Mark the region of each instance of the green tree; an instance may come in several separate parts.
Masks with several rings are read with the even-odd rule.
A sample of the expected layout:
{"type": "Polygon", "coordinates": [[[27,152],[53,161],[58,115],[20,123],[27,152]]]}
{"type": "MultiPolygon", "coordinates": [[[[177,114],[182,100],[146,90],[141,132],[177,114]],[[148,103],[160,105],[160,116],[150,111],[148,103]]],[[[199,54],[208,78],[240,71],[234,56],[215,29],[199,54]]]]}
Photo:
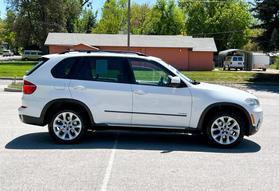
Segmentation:
{"type": "Polygon", "coordinates": [[[111,0],[105,2],[103,7],[102,10],[102,15],[100,20],[97,24],[95,29],[93,29],[94,34],[95,33],[99,33],[116,34],[122,31],[127,31],[127,0],[111,0]]]}
{"type": "Polygon", "coordinates": [[[12,31],[15,32],[16,44],[17,47],[28,47],[34,45],[43,49],[45,40],[49,32],[75,32],[75,24],[79,17],[82,10],[82,6],[89,3],[89,1],[75,0],[34,0],[30,1],[22,0],[9,0],[9,9],[14,12],[15,16],[14,25],[12,31]]]}
{"type": "MultiPolygon", "coordinates": [[[[274,28],[271,35],[271,39],[270,46],[272,46],[273,50],[279,50],[279,34],[277,28],[274,28]]],[[[279,27],[278,28],[279,30],[279,27]]]]}
{"type": "Polygon", "coordinates": [[[78,19],[80,14],[82,10],[82,5],[80,1],[81,0],[64,0],[64,16],[66,20],[66,28],[67,32],[71,33],[75,32],[75,24],[78,19]]]}
{"type": "Polygon", "coordinates": [[[156,4],[154,6],[150,12],[148,14],[146,19],[144,23],[143,33],[145,34],[160,35],[174,35],[181,34],[183,31],[183,15],[181,11],[176,5],[174,0],[157,0],[156,4]]]}
{"type": "Polygon", "coordinates": [[[84,10],[83,10],[81,15],[79,19],[77,20],[76,25],[76,30],[74,31],[81,33],[91,33],[93,28],[95,27],[96,23],[97,12],[95,12],[95,15],[91,9],[86,9],[84,10]]]}
{"type": "Polygon", "coordinates": [[[0,43],[4,42],[8,43],[10,49],[13,49],[15,52],[15,33],[13,31],[14,23],[16,15],[11,11],[7,11],[6,15],[6,19],[0,21],[0,43]]]}
{"type": "Polygon", "coordinates": [[[242,0],[235,0],[213,1],[195,1],[179,0],[179,7],[183,10],[185,17],[185,26],[187,34],[196,37],[214,37],[218,50],[233,48],[240,48],[244,46],[248,41],[248,31],[251,24],[253,20],[251,15],[249,11],[249,4],[242,0]]]}
{"type": "Polygon", "coordinates": [[[254,27],[264,29],[264,31],[257,39],[256,37],[256,42],[258,42],[263,49],[263,50],[268,51],[279,50],[278,29],[279,31],[279,1],[277,0],[254,0],[256,1],[255,8],[252,9],[255,14],[254,13],[255,18],[259,20],[261,22],[258,22],[254,27]]]}
{"type": "Polygon", "coordinates": [[[247,31],[249,32],[248,33],[249,38],[248,42],[241,48],[247,51],[254,51],[256,52],[261,51],[261,48],[258,43],[253,40],[258,37],[262,34],[263,30],[261,29],[251,29],[247,31]]]}
{"type": "Polygon", "coordinates": [[[143,34],[144,28],[144,23],[146,22],[148,14],[150,13],[151,9],[149,5],[147,4],[141,4],[133,3],[131,7],[131,33],[134,34],[143,34]]]}

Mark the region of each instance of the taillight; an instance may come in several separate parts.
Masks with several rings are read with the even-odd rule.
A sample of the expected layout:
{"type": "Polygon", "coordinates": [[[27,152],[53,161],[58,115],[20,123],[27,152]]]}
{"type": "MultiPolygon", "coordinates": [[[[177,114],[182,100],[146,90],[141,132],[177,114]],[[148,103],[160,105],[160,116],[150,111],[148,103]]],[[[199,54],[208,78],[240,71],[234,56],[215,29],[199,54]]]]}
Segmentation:
{"type": "Polygon", "coordinates": [[[24,79],[23,89],[23,93],[26,94],[32,94],[36,89],[37,88],[35,84],[32,83],[25,80],[24,79]]]}

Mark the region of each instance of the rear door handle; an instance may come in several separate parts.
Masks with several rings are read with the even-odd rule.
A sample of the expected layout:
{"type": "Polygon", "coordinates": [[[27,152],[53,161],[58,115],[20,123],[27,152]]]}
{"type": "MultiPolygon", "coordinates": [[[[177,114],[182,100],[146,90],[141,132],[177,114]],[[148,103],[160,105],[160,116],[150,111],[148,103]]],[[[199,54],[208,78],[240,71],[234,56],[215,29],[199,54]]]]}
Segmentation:
{"type": "Polygon", "coordinates": [[[86,88],[84,86],[80,85],[76,86],[74,86],[73,89],[78,90],[85,90],[86,88]]]}
{"type": "Polygon", "coordinates": [[[142,90],[135,90],[134,93],[138,95],[142,95],[147,94],[142,90]]]}

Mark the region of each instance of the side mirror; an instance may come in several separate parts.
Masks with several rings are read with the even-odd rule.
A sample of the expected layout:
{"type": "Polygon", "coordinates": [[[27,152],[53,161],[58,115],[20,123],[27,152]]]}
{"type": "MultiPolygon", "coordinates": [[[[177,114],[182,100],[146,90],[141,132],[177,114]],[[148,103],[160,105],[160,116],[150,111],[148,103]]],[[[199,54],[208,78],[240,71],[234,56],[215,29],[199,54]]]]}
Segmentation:
{"type": "Polygon", "coordinates": [[[170,80],[170,84],[175,85],[179,85],[181,83],[181,79],[177,76],[171,77],[173,76],[169,76],[170,80]]]}

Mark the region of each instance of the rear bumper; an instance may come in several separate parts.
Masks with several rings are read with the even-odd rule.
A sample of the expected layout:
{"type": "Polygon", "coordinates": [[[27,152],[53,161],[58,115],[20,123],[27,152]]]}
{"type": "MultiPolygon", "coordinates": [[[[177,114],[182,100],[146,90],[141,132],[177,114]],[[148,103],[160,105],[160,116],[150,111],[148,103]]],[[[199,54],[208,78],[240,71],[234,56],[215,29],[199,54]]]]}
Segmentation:
{"type": "Polygon", "coordinates": [[[40,126],[44,126],[43,120],[40,118],[29,116],[20,114],[19,117],[22,122],[27,124],[40,126]]]}
{"type": "Polygon", "coordinates": [[[22,122],[28,124],[42,126],[46,125],[44,123],[44,119],[41,117],[37,117],[31,116],[27,114],[26,114],[25,110],[27,109],[23,107],[19,107],[21,108],[18,108],[19,117],[22,122]]]}

